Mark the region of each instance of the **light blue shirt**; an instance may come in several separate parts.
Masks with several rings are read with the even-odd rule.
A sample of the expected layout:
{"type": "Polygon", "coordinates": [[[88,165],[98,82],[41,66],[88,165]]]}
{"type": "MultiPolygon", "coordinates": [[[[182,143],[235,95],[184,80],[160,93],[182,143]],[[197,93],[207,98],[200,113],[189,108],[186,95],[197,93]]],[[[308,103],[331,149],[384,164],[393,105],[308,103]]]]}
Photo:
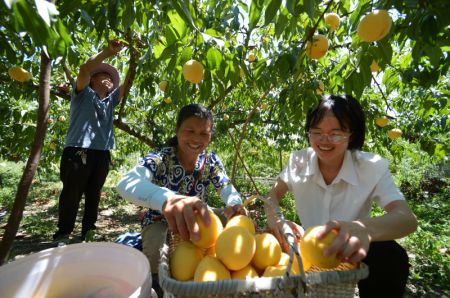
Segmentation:
{"type": "Polygon", "coordinates": [[[119,87],[112,91],[109,96],[101,100],[97,93],[88,85],[77,94],[74,86],[71,98],[70,115],[70,124],[66,139],[65,147],[75,147],[99,150],[109,150],[115,148],[115,140],[113,128],[114,111],[114,107],[118,105],[119,101],[119,87]]]}

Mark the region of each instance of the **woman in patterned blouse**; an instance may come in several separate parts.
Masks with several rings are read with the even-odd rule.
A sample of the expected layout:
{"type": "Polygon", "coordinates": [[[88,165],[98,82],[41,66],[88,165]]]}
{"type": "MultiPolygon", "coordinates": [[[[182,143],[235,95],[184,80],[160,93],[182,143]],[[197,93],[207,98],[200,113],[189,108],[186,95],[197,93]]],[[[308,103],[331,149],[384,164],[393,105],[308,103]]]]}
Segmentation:
{"type": "Polygon", "coordinates": [[[207,187],[212,184],[226,205],[224,212],[225,216],[229,217],[242,211],[242,199],[235,189],[230,183],[224,167],[218,156],[213,152],[208,152],[206,149],[211,140],[213,129],[213,116],[209,110],[198,104],[189,104],[181,109],[177,118],[176,129],[176,135],[169,141],[167,146],[148,153],[138,165],[124,176],[117,186],[118,193],[134,204],[150,208],[143,221],[142,238],[143,251],[149,259],[153,276],[158,272],[159,250],[164,243],[168,226],[173,233],[178,234],[184,239],[199,240],[198,226],[194,219],[194,214],[199,213],[206,225],[210,222],[207,203],[207,187]]]}

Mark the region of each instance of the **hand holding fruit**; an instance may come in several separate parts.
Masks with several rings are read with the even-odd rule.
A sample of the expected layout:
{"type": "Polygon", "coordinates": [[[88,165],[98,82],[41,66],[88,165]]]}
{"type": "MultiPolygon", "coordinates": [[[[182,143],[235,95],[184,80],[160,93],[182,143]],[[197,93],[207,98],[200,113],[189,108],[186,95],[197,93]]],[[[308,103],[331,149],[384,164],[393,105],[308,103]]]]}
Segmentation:
{"type": "Polygon", "coordinates": [[[115,54],[119,52],[123,49],[124,43],[118,40],[110,40],[108,43],[108,49],[111,53],[115,54]]]}
{"type": "Polygon", "coordinates": [[[336,255],[342,262],[355,263],[359,262],[366,257],[369,249],[371,238],[367,229],[363,224],[357,221],[350,222],[340,221],[329,221],[321,232],[317,233],[317,238],[320,239],[324,238],[330,231],[335,230],[337,231],[337,235],[331,245],[324,252],[325,256],[329,256],[336,253],[336,255]]]}
{"type": "Polygon", "coordinates": [[[237,215],[246,215],[246,211],[242,205],[235,205],[233,206],[229,206],[224,209],[224,214],[227,219],[228,220],[233,217],[237,215]]]}
{"type": "Polygon", "coordinates": [[[168,223],[169,227],[174,234],[179,234],[183,240],[190,240],[188,239],[196,240],[200,239],[199,226],[196,222],[195,217],[196,214],[201,217],[203,223],[208,227],[211,221],[207,205],[197,197],[186,196],[182,195],[174,195],[165,202],[163,206],[162,211],[168,223]]]}

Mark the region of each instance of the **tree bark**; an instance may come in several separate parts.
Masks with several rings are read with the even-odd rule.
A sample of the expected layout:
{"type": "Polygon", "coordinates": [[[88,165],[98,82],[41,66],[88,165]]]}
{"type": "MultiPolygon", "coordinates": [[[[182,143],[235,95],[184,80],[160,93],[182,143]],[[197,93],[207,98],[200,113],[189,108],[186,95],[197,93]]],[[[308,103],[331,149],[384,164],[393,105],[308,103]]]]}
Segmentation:
{"type": "Polygon", "coordinates": [[[21,221],[26,201],[32,182],[35,173],[39,163],[47,129],[50,94],[51,59],[47,56],[45,52],[41,50],[39,101],[37,125],[33,142],[28,160],[22,176],[18,186],[14,202],[5,230],[0,246],[0,266],[5,263],[13,243],[21,221]]]}

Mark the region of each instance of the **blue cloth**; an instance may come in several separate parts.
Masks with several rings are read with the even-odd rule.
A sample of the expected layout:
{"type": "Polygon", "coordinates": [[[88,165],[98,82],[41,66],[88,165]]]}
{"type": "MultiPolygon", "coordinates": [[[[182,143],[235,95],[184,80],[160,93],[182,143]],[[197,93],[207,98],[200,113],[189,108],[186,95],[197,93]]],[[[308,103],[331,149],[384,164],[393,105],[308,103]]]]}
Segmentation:
{"type": "Polygon", "coordinates": [[[136,232],[126,232],[118,237],[115,241],[115,243],[118,243],[126,245],[137,249],[142,251],[142,238],[140,233],[136,232]]]}
{"type": "Polygon", "coordinates": [[[118,105],[120,101],[119,95],[119,87],[112,91],[107,97],[102,100],[92,88],[88,85],[80,92],[76,94],[76,87],[73,88],[70,111],[70,121],[69,128],[66,139],[65,147],[75,147],[99,150],[109,150],[115,148],[115,139],[113,129],[114,107],[118,105]]]}

